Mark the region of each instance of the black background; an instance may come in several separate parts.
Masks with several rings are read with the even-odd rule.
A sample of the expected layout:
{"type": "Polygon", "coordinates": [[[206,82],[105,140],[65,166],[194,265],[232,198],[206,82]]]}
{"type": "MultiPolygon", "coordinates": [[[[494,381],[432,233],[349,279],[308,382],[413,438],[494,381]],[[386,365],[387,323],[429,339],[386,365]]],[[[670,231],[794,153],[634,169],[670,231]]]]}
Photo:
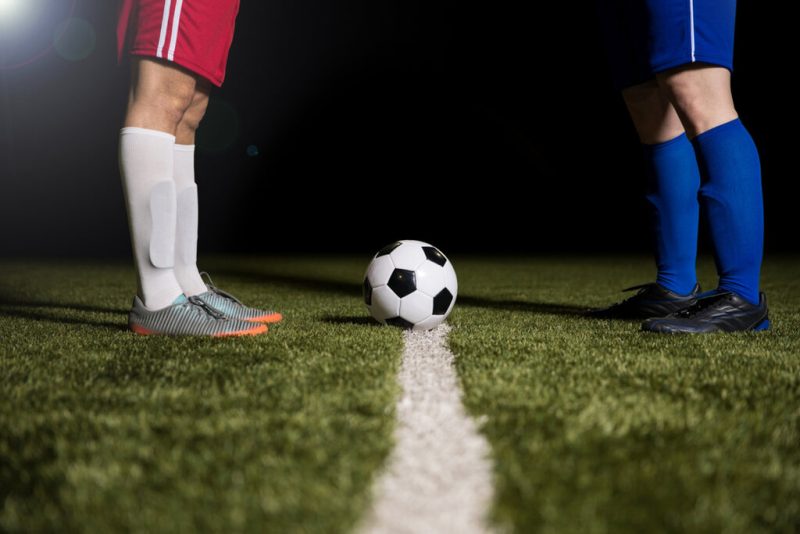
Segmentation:
{"type": "MultiPolygon", "coordinates": [[[[468,3],[451,1],[371,0],[336,2],[317,0],[243,0],[224,87],[216,92],[198,140],[198,180],[201,198],[200,252],[370,252],[399,237],[431,241],[447,252],[589,252],[644,251],[649,249],[639,147],[620,95],[611,88],[593,2],[468,3]]],[[[52,50],[27,65],[0,69],[0,256],[129,256],[127,226],[117,165],[117,137],[127,96],[128,69],[116,64],[116,2],[79,0],[72,14],[90,22],[96,33],[96,49],[86,60],[68,62],[52,50]]],[[[797,109],[788,51],[795,48],[792,20],[754,2],[739,2],[734,87],[738,111],[761,149],[767,210],[767,251],[797,250],[794,194],[797,109]]],[[[41,21],[35,36],[24,37],[1,57],[31,55],[67,11],[68,0],[41,21]]]]}

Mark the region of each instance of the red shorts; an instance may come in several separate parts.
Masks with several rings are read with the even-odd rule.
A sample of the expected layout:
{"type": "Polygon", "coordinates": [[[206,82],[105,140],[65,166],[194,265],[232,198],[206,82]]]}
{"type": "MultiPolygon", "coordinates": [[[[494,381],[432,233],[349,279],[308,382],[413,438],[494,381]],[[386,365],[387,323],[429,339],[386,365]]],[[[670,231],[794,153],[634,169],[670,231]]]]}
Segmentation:
{"type": "Polygon", "coordinates": [[[126,48],[130,54],[159,58],[175,63],[207,79],[216,86],[221,86],[224,80],[228,55],[233,38],[235,22],[239,7],[239,0],[123,0],[118,26],[118,48],[120,60],[126,48]]]}

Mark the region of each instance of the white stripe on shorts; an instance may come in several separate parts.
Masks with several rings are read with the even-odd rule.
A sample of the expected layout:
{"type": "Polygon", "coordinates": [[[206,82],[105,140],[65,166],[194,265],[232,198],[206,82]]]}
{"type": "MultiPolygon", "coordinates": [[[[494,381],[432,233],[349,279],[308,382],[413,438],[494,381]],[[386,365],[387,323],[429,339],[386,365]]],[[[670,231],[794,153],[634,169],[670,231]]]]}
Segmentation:
{"type": "Polygon", "coordinates": [[[168,54],[168,60],[173,61],[179,32],[180,19],[182,7],[183,0],[176,0],[176,5],[175,12],[173,18],[171,40],[169,49],[168,54]]]}
{"type": "Polygon", "coordinates": [[[689,0],[690,16],[690,29],[691,51],[691,62],[696,62],[695,53],[695,35],[694,12],[694,0],[689,0]]]}
{"type": "Polygon", "coordinates": [[[165,0],[160,37],[156,53],[156,57],[163,58],[163,49],[165,44],[167,31],[169,22],[169,16],[171,4],[171,0],[165,0]]]}

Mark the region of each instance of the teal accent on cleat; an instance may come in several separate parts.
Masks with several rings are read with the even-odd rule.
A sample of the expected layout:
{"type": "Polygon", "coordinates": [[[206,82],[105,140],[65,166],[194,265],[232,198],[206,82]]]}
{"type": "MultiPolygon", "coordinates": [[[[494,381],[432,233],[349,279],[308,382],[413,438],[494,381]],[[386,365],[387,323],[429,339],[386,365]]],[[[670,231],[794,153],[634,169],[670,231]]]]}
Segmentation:
{"type": "Polygon", "coordinates": [[[181,295],[170,306],[157,310],[148,310],[138,296],[134,297],[133,305],[129,315],[129,328],[136,333],[144,335],[199,336],[216,337],[253,335],[267,332],[267,326],[233,319],[227,316],[222,312],[197,297],[186,297],[181,295]]]}

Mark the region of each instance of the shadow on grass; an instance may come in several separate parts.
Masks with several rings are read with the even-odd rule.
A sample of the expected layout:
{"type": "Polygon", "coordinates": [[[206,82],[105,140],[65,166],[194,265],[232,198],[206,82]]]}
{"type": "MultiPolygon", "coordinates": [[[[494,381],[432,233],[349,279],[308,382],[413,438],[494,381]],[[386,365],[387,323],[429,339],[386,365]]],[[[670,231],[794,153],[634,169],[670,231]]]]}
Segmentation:
{"type": "MultiPolygon", "coordinates": [[[[271,284],[287,286],[307,291],[314,291],[360,298],[362,287],[360,283],[351,283],[329,279],[267,272],[261,272],[230,269],[223,269],[216,272],[221,276],[229,276],[246,282],[271,284]]],[[[588,308],[574,305],[528,301],[506,300],[497,300],[467,295],[458,295],[457,304],[461,306],[565,316],[582,317],[587,317],[588,308]]],[[[357,324],[355,318],[343,317],[326,317],[323,321],[345,323],[349,319],[353,319],[350,324],[357,324]]]]}
{"type": "Polygon", "coordinates": [[[553,315],[582,317],[587,316],[588,308],[579,306],[564,304],[529,301],[507,300],[497,300],[467,295],[463,296],[459,295],[456,303],[463,306],[494,309],[510,311],[517,311],[553,315]]]}
{"type": "Polygon", "coordinates": [[[92,319],[88,319],[65,317],[50,313],[42,312],[35,312],[0,308],[0,317],[5,317],[18,318],[72,325],[90,325],[116,331],[120,331],[127,330],[127,326],[121,324],[108,321],[100,321],[92,319]]]}
{"type": "Polygon", "coordinates": [[[361,326],[374,327],[379,327],[383,326],[375,320],[367,316],[326,316],[322,318],[323,322],[331,324],[340,324],[361,326]]]}
{"type": "Polygon", "coordinates": [[[89,318],[67,317],[59,314],[59,310],[86,313],[126,314],[128,310],[82,304],[55,302],[50,302],[43,300],[20,299],[12,296],[0,294],[0,317],[10,317],[65,324],[90,325],[117,331],[126,330],[126,326],[117,323],[89,318]]]}
{"type": "Polygon", "coordinates": [[[49,301],[41,299],[22,299],[6,293],[0,293],[0,306],[7,306],[31,308],[50,308],[70,310],[83,312],[102,313],[127,314],[129,309],[74,303],[69,303],[49,301]]]}
{"type": "Polygon", "coordinates": [[[220,277],[229,276],[246,282],[259,283],[266,283],[290,287],[307,291],[314,291],[347,296],[361,296],[362,288],[361,284],[355,284],[329,279],[265,272],[248,271],[236,269],[219,269],[215,271],[215,275],[220,277]]]}

